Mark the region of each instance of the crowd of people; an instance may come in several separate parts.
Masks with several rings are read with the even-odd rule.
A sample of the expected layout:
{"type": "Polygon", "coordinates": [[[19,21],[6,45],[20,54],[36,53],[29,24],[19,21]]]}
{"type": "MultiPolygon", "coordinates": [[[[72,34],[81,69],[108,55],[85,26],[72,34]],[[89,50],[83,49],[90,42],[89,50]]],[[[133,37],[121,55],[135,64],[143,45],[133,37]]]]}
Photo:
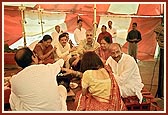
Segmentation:
{"type": "Polygon", "coordinates": [[[74,38],[76,42],[76,46],[69,38],[69,34],[61,30],[59,25],[55,25],[55,32],[53,32],[51,36],[49,35],[44,35],[42,40],[36,44],[36,45],[32,51],[27,47],[22,48],[17,50],[15,56],[15,60],[18,65],[24,69],[18,73],[11,78],[11,88],[10,103],[12,111],[67,111],[67,107],[66,103],[67,93],[66,88],[62,85],[58,85],[56,75],[61,71],[63,71],[65,75],[70,74],[81,79],[81,84],[82,88],[76,95],[75,104],[76,102],[76,111],[126,111],[127,109],[122,99],[129,96],[137,96],[140,104],[142,101],[142,96],[141,91],[144,86],[141,79],[138,66],[136,62],[137,44],[141,39],[141,33],[136,29],[137,23],[133,23],[133,30],[128,33],[127,40],[129,43],[129,55],[122,52],[122,49],[119,43],[116,43],[117,35],[117,31],[112,25],[112,21],[108,21],[108,28],[103,24],[101,28],[101,32],[97,35],[97,39],[94,40],[93,29],[85,30],[82,26],[82,21],[80,18],[77,22],[77,27],[74,32],[74,38]],[[130,50],[135,50],[134,52],[130,50]]]}

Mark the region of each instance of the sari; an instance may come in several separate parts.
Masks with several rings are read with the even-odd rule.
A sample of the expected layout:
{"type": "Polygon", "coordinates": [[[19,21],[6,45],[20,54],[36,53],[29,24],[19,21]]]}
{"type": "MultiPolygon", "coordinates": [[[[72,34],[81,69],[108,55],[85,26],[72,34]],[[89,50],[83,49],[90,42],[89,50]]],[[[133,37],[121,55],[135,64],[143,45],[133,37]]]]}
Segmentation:
{"type": "MultiPolygon", "coordinates": [[[[39,55],[39,51],[40,53],[41,51],[44,56],[46,54],[53,49],[52,45],[50,45],[45,49],[44,50],[40,44],[39,42],[35,47],[33,51],[37,54],[39,61],[41,61],[41,60],[38,55],[39,55]]],[[[54,55],[52,52],[49,56],[42,60],[43,62],[43,64],[54,63],[54,55]]]]}
{"type": "MultiPolygon", "coordinates": [[[[108,101],[109,102],[101,102],[94,98],[91,93],[87,93],[84,97],[81,92],[81,91],[76,94],[76,100],[75,100],[77,104],[76,111],[125,111],[127,110],[125,105],[123,101],[122,100],[120,93],[119,88],[115,79],[113,75],[110,67],[109,66],[105,66],[106,71],[109,73],[109,76],[111,80],[111,85],[110,98],[107,100],[108,99],[103,99],[108,101]]],[[[102,97],[98,97],[96,98],[100,98],[102,97]]]]}

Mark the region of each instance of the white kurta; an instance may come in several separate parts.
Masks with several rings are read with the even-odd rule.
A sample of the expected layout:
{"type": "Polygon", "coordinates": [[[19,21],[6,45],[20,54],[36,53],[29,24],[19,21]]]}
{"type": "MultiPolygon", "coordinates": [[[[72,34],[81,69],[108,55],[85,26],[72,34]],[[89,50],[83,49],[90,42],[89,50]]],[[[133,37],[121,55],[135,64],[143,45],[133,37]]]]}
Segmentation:
{"type": "Polygon", "coordinates": [[[115,28],[109,29],[111,28],[107,28],[107,32],[109,32],[110,33],[112,37],[113,43],[117,43],[117,30],[115,28]]]}
{"type": "Polygon", "coordinates": [[[57,31],[53,31],[55,32],[52,32],[51,37],[52,35],[52,42],[51,43],[53,47],[56,43],[60,42],[59,41],[59,35],[63,32],[59,32],[59,34],[57,31]]]}
{"type": "Polygon", "coordinates": [[[82,27],[80,31],[77,27],[74,32],[74,37],[76,44],[79,44],[82,39],[83,41],[86,37],[86,30],[83,28],[82,27]]]}
{"type": "Polygon", "coordinates": [[[10,101],[11,109],[14,111],[66,111],[67,109],[66,102],[67,92],[65,87],[58,86],[57,82],[56,81],[56,76],[60,71],[64,63],[64,59],[60,59],[62,60],[59,60],[53,64],[49,64],[45,65],[43,64],[35,65],[31,65],[25,68],[20,72],[13,76],[12,75],[11,82],[11,93],[9,103],[10,101]]]}
{"type": "Polygon", "coordinates": [[[61,42],[56,43],[55,47],[57,48],[56,51],[56,58],[55,56],[56,60],[60,58],[64,58],[66,56],[70,57],[71,55],[69,51],[70,49],[70,44],[67,42],[65,46],[63,47],[60,43],[61,42]]]}
{"type": "Polygon", "coordinates": [[[142,96],[141,91],[144,86],[144,84],[142,82],[141,77],[140,75],[138,66],[134,59],[134,58],[129,55],[123,53],[121,58],[118,63],[110,56],[107,60],[106,63],[107,66],[109,64],[112,69],[114,76],[119,86],[121,94],[122,97],[133,96],[137,95],[137,97],[138,97],[140,101],[139,101],[141,104],[142,100],[142,96]]]}
{"type": "Polygon", "coordinates": [[[67,42],[65,46],[63,47],[60,43],[61,42],[56,43],[55,47],[57,48],[56,51],[55,57],[54,55],[55,60],[61,59],[65,59],[64,60],[66,59],[65,64],[65,67],[68,68],[70,67],[69,60],[71,57],[71,53],[69,52],[70,48],[70,44],[67,42]]]}

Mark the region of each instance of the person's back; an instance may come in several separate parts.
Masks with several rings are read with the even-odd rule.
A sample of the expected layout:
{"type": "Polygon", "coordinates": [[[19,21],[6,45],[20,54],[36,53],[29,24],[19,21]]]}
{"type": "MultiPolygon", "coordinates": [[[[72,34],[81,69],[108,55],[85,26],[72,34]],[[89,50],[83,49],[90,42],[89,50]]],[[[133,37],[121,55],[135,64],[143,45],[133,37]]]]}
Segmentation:
{"type": "Polygon", "coordinates": [[[88,70],[83,73],[82,82],[82,86],[83,88],[87,88],[88,84],[89,85],[88,89],[89,93],[91,93],[98,101],[103,102],[108,102],[108,101],[110,97],[111,81],[111,80],[108,73],[107,72],[104,68],[102,68],[98,70],[88,70]]]}
{"type": "Polygon", "coordinates": [[[119,88],[115,80],[111,70],[108,66],[104,66],[104,65],[99,56],[93,51],[91,51],[84,53],[84,54],[81,61],[80,71],[83,73],[82,80],[81,85],[82,83],[82,93],[79,97],[77,94],[76,99],[77,102],[78,100],[78,105],[76,109],[77,110],[96,111],[117,111],[126,110],[125,106],[121,98],[119,88]]]}
{"type": "Polygon", "coordinates": [[[56,78],[55,73],[53,77],[53,71],[48,68],[49,67],[41,64],[40,66],[38,65],[32,65],[24,69],[20,72],[12,77],[11,81],[11,85],[12,95],[15,95],[16,98],[15,98],[20,106],[15,110],[30,111],[48,111],[46,110],[54,111],[58,111],[62,110],[61,102],[61,98],[59,93],[56,81],[56,78]]]}
{"type": "Polygon", "coordinates": [[[54,63],[45,65],[43,64],[38,64],[39,61],[37,57],[29,48],[25,47],[16,51],[15,57],[14,57],[16,62],[19,66],[23,68],[23,70],[18,73],[17,74],[12,76],[11,81],[11,93],[9,101],[10,102],[10,106],[12,111],[63,111],[67,110],[66,104],[66,100],[67,92],[65,87],[61,85],[59,87],[56,81],[56,77],[64,63],[64,62],[63,58],[54,63]]]}

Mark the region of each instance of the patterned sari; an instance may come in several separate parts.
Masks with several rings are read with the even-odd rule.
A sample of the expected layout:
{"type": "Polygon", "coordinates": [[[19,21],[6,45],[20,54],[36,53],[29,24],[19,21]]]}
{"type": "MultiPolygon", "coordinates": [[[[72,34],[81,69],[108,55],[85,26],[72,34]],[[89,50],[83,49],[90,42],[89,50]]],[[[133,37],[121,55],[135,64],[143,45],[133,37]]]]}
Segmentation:
{"type": "MultiPolygon", "coordinates": [[[[82,96],[82,93],[80,92],[79,91],[76,95],[76,99],[75,101],[77,102],[77,106],[76,111],[125,111],[127,110],[125,105],[122,100],[116,80],[115,80],[110,67],[109,66],[105,66],[105,68],[109,74],[111,81],[111,85],[110,100],[109,98],[108,102],[101,102],[96,99],[92,96],[93,95],[89,93],[88,92],[86,96],[82,96]]],[[[102,97],[97,97],[100,98],[102,97]]],[[[107,100],[106,98],[105,100],[107,100]]]]}

